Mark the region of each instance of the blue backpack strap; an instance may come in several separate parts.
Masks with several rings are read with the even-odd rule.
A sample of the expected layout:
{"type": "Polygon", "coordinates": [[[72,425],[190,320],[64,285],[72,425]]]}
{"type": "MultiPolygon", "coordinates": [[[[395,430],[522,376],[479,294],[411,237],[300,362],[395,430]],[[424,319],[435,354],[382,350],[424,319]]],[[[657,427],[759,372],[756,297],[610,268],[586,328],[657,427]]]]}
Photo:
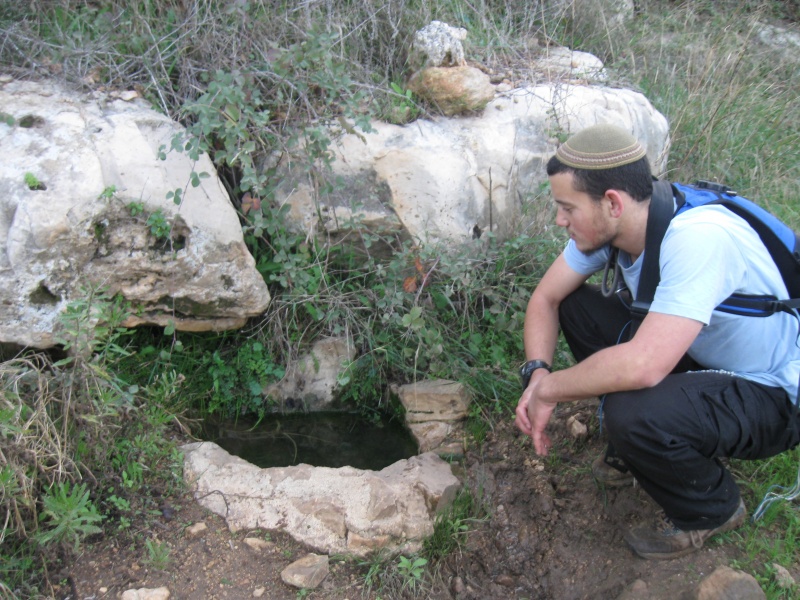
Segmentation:
{"type": "Polygon", "coordinates": [[[762,317],[767,317],[779,312],[784,312],[796,316],[796,310],[800,309],[800,299],[793,299],[779,300],[777,297],[769,295],[755,295],[733,294],[714,309],[721,312],[743,316],[762,317]]]}

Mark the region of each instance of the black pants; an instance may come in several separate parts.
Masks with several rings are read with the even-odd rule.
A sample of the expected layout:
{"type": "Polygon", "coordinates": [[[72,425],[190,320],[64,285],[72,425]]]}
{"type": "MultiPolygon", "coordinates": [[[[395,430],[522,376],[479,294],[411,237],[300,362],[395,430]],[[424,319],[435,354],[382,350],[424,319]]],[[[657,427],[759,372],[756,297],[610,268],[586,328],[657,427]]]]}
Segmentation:
{"type": "MultiPolygon", "coordinates": [[[[687,356],[662,382],[652,388],[608,394],[604,402],[604,419],[610,442],[610,455],[618,457],[636,478],[644,490],[659,504],[678,527],[685,530],[713,528],[722,524],[736,511],[740,496],[738,487],[729,471],[720,463],[719,458],[759,459],[769,457],[794,447],[799,442],[800,416],[783,389],[762,385],[719,371],[705,371],[687,356]]],[[[559,312],[561,328],[577,361],[601,349],[628,340],[630,313],[618,297],[605,298],[596,287],[584,285],[562,302],[559,312]]]]}

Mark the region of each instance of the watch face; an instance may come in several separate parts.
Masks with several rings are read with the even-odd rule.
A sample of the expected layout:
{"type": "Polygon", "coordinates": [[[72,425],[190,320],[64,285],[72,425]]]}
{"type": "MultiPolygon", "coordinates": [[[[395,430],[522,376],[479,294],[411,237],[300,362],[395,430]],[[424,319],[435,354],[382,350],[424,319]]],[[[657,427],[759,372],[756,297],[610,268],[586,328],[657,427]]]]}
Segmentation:
{"type": "Polygon", "coordinates": [[[524,365],[521,371],[523,375],[528,376],[531,374],[534,369],[534,365],[532,364],[527,364],[525,365],[524,365]]]}
{"type": "Polygon", "coordinates": [[[527,362],[521,367],[520,372],[521,376],[525,377],[529,377],[534,371],[540,368],[543,368],[550,371],[550,366],[545,362],[541,360],[535,360],[527,362]]]}

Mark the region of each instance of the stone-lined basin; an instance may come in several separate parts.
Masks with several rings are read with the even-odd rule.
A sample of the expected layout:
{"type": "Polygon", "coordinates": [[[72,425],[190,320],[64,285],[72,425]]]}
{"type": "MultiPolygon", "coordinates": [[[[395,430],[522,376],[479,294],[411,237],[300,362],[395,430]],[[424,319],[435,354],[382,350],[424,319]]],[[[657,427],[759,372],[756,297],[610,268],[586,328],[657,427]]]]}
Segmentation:
{"type": "Polygon", "coordinates": [[[260,468],[227,452],[213,442],[198,442],[183,446],[185,478],[194,489],[196,499],[201,505],[224,518],[232,531],[251,529],[281,530],[318,551],[363,557],[378,549],[393,552],[415,552],[421,549],[423,540],[432,534],[435,514],[452,501],[461,484],[453,474],[449,464],[431,452],[396,462],[380,471],[361,470],[350,467],[334,468],[300,465],[289,467],[260,468]]]}

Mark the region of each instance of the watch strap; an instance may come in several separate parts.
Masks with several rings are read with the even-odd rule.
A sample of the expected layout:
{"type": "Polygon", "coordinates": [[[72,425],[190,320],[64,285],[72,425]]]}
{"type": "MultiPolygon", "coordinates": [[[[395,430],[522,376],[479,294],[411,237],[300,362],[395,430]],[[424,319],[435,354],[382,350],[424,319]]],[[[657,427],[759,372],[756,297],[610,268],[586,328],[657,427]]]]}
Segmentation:
{"type": "Polygon", "coordinates": [[[529,383],[533,372],[538,369],[543,368],[552,373],[552,368],[549,363],[543,360],[536,359],[525,362],[520,369],[520,374],[522,381],[523,391],[526,389],[529,383]]]}

